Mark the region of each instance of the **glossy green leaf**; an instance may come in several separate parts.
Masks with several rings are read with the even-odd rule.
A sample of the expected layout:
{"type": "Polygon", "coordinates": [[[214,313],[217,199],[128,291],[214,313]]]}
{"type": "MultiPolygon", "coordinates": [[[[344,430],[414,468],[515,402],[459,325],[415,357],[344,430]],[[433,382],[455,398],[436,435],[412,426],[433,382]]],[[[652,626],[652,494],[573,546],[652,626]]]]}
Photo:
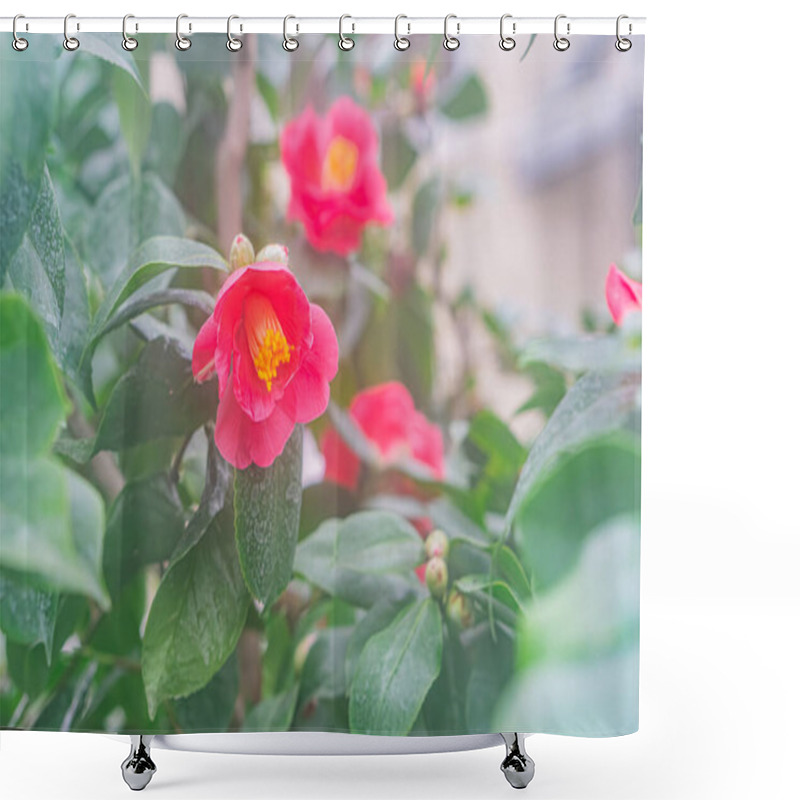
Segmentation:
{"type": "Polygon", "coordinates": [[[346,656],[345,671],[347,687],[351,687],[357,664],[363,650],[370,638],[386,628],[395,620],[400,610],[400,605],[389,601],[385,599],[381,599],[365,613],[356,625],[348,641],[346,656]]]}
{"type": "MultiPolygon", "coordinates": [[[[108,184],[96,202],[94,213],[87,219],[83,237],[85,256],[106,287],[114,287],[126,268],[131,269],[130,253],[137,260],[136,249],[148,240],[157,237],[182,237],[186,228],[185,215],[177,199],[156,175],[145,172],[138,181],[126,174],[108,184]],[[109,237],[109,231],[115,234],[109,237]]],[[[163,256],[157,252],[158,245],[152,245],[139,256],[139,261],[132,263],[134,267],[163,262],[163,256]]],[[[113,288],[111,294],[117,296],[113,288]]]]}
{"type": "Polygon", "coordinates": [[[291,725],[297,703],[299,684],[295,684],[290,689],[267,697],[252,708],[246,715],[241,729],[245,732],[279,732],[288,730],[291,725]]]}
{"type": "Polygon", "coordinates": [[[350,516],[344,520],[330,519],[298,545],[294,569],[308,580],[335,597],[339,597],[357,606],[370,607],[381,598],[399,600],[419,590],[419,584],[413,571],[425,558],[422,541],[412,525],[402,517],[382,511],[365,511],[350,516]]]}
{"type": "Polygon", "coordinates": [[[0,569],[0,628],[9,640],[27,645],[44,644],[47,662],[51,661],[53,638],[58,608],[58,596],[55,592],[40,588],[32,582],[29,576],[12,570],[0,569]]]}
{"type": "Polygon", "coordinates": [[[139,89],[144,94],[144,87],[141,75],[132,54],[120,47],[119,35],[109,33],[92,33],[91,35],[81,38],[80,54],[90,54],[99,58],[116,67],[127,75],[139,89]]]}
{"type": "Polygon", "coordinates": [[[641,348],[624,331],[618,330],[612,335],[593,334],[568,338],[546,338],[530,341],[522,349],[520,355],[520,366],[526,367],[533,363],[542,362],[571,372],[606,371],[633,371],[641,368],[641,348]]]}
{"type": "Polygon", "coordinates": [[[605,521],[622,513],[638,513],[640,502],[641,460],[638,443],[632,435],[619,432],[586,443],[577,450],[562,457],[547,475],[538,481],[523,501],[515,519],[514,534],[522,560],[533,575],[533,585],[539,592],[551,586],[573,567],[579,556],[586,537],[592,530],[605,521]]]}
{"type": "Polygon", "coordinates": [[[113,597],[117,597],[123,586],[133,577],[142,566],[167,560],[184,531],[184,512],[175,486],[167,474],[159,473],[139,480],[128,481],[113,503],[108,513],[103,554],[103,570],[107,585],[113,597]]]}
{"type": "Polygon", "coordinates": [[[352,733],[394,735],[405,735],[412,729],[429,689],[440,672],[442,660],[442,620],[439,608],[431,598],[416,602],[404,609],[390,626],[369,639],[358,660],[353,681],[349,709],[350,728],[352,733]]]}
{"type": "Polygon", "coordinates": [[[22,241],[37,199],[53,122],[55,98],[58,90],[58,83],[55,79],[53,62],[30,52],[13,53],[21,58],[3,59],[0,69],[0,145],[0,286],[4,285],[5,275],[11,259],[22,241]]]}
{"type": "Polygon", "coordinates": [[[63,312],[65,296],[65,259],[64,236],[60,214],[49,172],[45,166],[43,172],[36,201],[30,216],[24,237],[9,266],[9,275],[14,288],[36,304],[36,309],[42,319],[57,329],[63,312]]]}
{"type": "Polygon", "coordinates": [[[197,733],[217,733],[228,729],[234,711],[239,685],[238,663],[235,652],[205,687],[187,697],[176,700],[174,704],[175,717],[181,729],[186,732],[197,733]]]}
{"type": "Polygon", "coordinates": [[[171,566],[162,580],[151,607],[144,636],[142,658],[142,674],[146,691],[150,716],[154,718],[159,704],[164,698],[188,696],[206,686],[233,652],[244,625],[249,604],[249,596],[241,574],[229,515],[224,512],[217,516],[207,532],[193,549],[171,566]]]}
{"type": "Polygon", "coordinates": [[[98,426],[93,452],[106,449],[118,450],[158,438],[170,436],[183,436],[195,430],[214,416],[218,399],[215,380],[198,385],[193,378],[190,354],[174,340],[160,338],[146,344],[137,363],[119,379],[108,400],[104,414],[98,426]]]}
{"type": "Polygon", "coordinates": [[[0,297],[0,453],[3,457],[32,458],[47,451],[54,440],[58,426],[64,420],[68,407],[65,395],[41,325],[22,296],[3,293],[0,297]]]}
{"type": "Polygon", "coordinates": [[[212,522],[223,509],[228,499],[228,494],[233,481],[233,468],[219,454],[210,431],[206,429],[209,439],[206,464],[204,488],[197,509],[189,521],[171,556],[171,563],[175,563],[186,555],[202,539],[212,522]]]}
{"type": "Polygon", "coordinates": [[[305,660],[300,680],[299,703],[302,708],[312,698],[319,700],[331,699],[345,695],[347,687],[345,670],[347,649],[352,628],[338,626],[315,631],[316,638],[305,660]]]}
{"type": "Polygon", "coordinates": [[[110,602],[100,576],[100,564],[103,530],[103,500],[90,484],[58,463],[42,457],[35,459],[4,457],[0,461],[0,529],[2,533],[2,546],[0,550],[0,566],[33,574],[52,589],[83,594],[95,598],[102,607],[107,608],[110,602]]]}
{"type": "Polygon", "coordinates": [[[302,457],[303,427],[297,424],[282,453],[270,467],[263,468],[253,465],[244,470],[235,471],[234,496],[236,543],[245,582],[253,596],[267,607],[271,605],[286,586],[291,578],[299,527],[302,492],[302,457]]]}
{"type": "Polygon", "coordinates": [[[633,426],[638,427],[641,386],[640,374],[589,373],[581,378],[573,385],[548,422],[531,449],[522,470],[506,516],[506,524],[509,528],[522,503],[559,455],[577,447],[582,442],[610,431],[633,426]]]}
{"type": "Polygon", "coordinates": [[[552,591],[529,606],[518,627],[517,677],[502,695],[493,723],[501,730],[514,730],[513,723],[535,718],[541,730],[588,736],[607,736],[631,733],[638,728],[639,632],[639,524],[636,514],[615,517],[589,535],[575,569],[552,591]]]}
{"type": "Polygon", "coordinates": [[[483,83],[476,74],[470,74],[441,105],[440,109],[443,114],[451,119],[460,121],[485,114],[488,109],[488,98],[483,83]]]}
{"type": "MultiPolygon", "coordinates": [[[[124,269],[106,295],[92,322],[85,358],[91,358],[97,340],[120,323],[120,316],[126,316],[122,304],[150,281],[172,268],[191,269],[211,268],[227,273],[228,263],[212,248],[195,241],[175,237],[159,236],[147,241],[132,254],[124,269]]],[[[131,303],[147,302],[138,296],[131,303]]],[[[158,287],[157,291],[161,292],[162,288],[158,287]]]]}
{"type": "Polygon", "coordinates": [[[152,122],[152,107],[149,99],[144,93],[141,86],[126,72],[115,70],[112,76],[112,92],[118,109],[121,131],[126,143],[133,174],[137,176],[140,174],[142,161],[149,139],[152,122]]]}

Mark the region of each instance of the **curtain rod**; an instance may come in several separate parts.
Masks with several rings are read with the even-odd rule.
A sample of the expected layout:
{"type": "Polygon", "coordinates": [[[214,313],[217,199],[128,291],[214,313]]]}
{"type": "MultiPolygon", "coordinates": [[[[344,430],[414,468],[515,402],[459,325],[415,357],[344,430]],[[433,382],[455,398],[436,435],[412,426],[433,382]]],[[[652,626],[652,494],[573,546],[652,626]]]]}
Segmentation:
{"type": "MultiPolygon", "coordinates": [[[[569,24],[569,35],[614,35],[617,30],[617,17],[572,17],[560,15],[559,31],[565,33],[569,24]]],[[[346,15],[341,28],[343,34],[395,34],[395,17],[358,17],[346,15]]],[[[447,28],[453,35],[499,34],[500,15],[493,17],[451,17],[447,28]]],[[[306,34],[335,34],[340,32],[340,19],[336,17],[313,17],[297,16],[290,19],[288,30],[291,35],[306,34]]],[[[69,15],[69,33],[122,33],[122,17],[85,17],[69,15]]],[[[503,28],[508,35],[554,34],[554,17],[507,17],[503,28]]],[[[284,31],[284,17],[243,17],[235,18],[231,30],[238,35],[251,33],[276,34],[282,35],[284,31]]],[[[418,34],[444,34],[444,17],[400,17],[397,23],[399,32],[403,37],[418,34]]],[[[176,33],[176,17],[142,17],[130,16],[126,28],[129,35],[148,33],[176,33]]],[[[200,33],[227,33],[228,17],[198,17],[182,14],[180,29],[184,36],[200,33]]],[[[17,24],[17,34],[64,33],[65,17],[19,17],[17,24]]],[[[622,31],[625,36],[644,34],[646,17],[631,17],[624,20],[622,31]]],[[[0,31],[11,32],[13,28],[13,17],[0,17],[0,31]]]]}

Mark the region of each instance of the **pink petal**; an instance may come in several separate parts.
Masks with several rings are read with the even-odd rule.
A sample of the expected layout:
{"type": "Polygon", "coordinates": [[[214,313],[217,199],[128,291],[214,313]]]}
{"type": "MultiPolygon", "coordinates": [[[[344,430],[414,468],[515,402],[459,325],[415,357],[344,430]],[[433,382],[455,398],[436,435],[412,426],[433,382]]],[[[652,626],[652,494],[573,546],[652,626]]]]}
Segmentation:
{"type": "Polygon", "coordinates": [[[334,428],[328,428],[322,435],[320,449],[325,460],[325,479],[353,491],[357,489],[360,470],[360,463],[358,458],[346,445],[334,428]]]}
{"type": "Polygon", "coordinates": [[[218,409],[215,433],[215,441],[223,458],[238,469],[246,469],[252,462],[262,467],[269,467],[283,451],[294,427],[293,408],[277,404],[272,414],[261,422],[253,422],[242,410],[236,401],[231,381],[229,382],[218,409]]]}
{"type": "Polygon", "coordinates": [[[214,373],[214,365],[217,340],[217,324],[212,314],[203,324],[198,333],[193,346],[192,363],[193,374],[198,383],[209,379],[214,373]]]}
{"type": "Polygon", "coordinates": [[[642,307],[642,284],[631,279],[619,270],[615,264],[611,264],[607,275],[605,289],[607,304],[614,322],[619,325],[630,311],[640,311],[642,307]]]}

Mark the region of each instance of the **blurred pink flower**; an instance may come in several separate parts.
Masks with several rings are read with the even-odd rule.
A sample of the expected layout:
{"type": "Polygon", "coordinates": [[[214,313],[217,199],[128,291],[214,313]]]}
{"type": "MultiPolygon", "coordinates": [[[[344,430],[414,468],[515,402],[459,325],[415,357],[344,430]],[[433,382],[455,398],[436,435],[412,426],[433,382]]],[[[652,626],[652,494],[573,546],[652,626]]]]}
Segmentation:
{"type": "Polygon", "coordinates": [[[641,311],[642,305],[642,284],[635,281],[628,277],[618,269],[616,265],[612,263],[609,268],[606,280],[605,289],[607,304],[615,324],[620,325],[627,314],[632,311],[641,311]]]}
{"type": "Polygon", "coordinates": [[[193,349],[193,373],[198,382],[208,380],[216,371],[219,382],[219,399],[214,439],[222,456],[236,468],[243,469],[253,463],[266,468],[282,453],[296,423],[306,423],[320,416],[328,406],[330,385],[338,370],[338,343],[332,323],[321,307],[310,303],[294,276],[284,264],[261,262],[238,269],[229,276],[218,295],[213,313],[198,332],[193,349]]]}
{"type": "Polygon", "coordinates": [[[289,219],[301,221],[311,246],[321,251],[330,251],[345,256],[359,248],[363,227],[372,222],[388,226],[393,220],[393,213],[387,199],[387,187],[378,162],[378,137],[368,113],[348,97],[341,97],[333,104],[326,115],[319,117],[310,106],[301,114],[286,125],[280,137],[281,158],[291,181],[291,195],[287,215],[289,219]]]}
{"type": "MultiPolygon", "coordinates": [[[[440,479],[444,476],[444,448],[441,430],[415,408],[413,399],[407,388],[399,382],[387,382],[362,391],[355,395],[350,406],[350,415],[365,437],[375,445],[380,456],[387,465],[409,458],[428,467],[433,478],[440,479]]],[[[328,429],[323,436],[321,446],[326,462],[326,479],[351,490],[357,489],[360,472],[360,462],[334,429],[328,429]]],[[[402,490],[402,485],[394,488],[402,490]]]]}

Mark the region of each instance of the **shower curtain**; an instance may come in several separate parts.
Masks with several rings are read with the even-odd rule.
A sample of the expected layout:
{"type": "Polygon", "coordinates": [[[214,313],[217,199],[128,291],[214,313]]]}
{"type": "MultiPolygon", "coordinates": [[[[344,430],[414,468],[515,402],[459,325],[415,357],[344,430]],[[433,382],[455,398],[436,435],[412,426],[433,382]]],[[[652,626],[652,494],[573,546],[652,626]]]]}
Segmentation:
{"type": "Polygon", "coordinates": [[[419,736],[516,731],[603,737],[631,733],[638,725],[643,39],[621,53],[613,36],[575,36],[563,52],[546,35],[519,37],[514,50],[501,50],[496,36],[464,36],[458,50],[444,50],[441,37],[411,36],[407,50],[395,49],[391,36],[357,35],[348,51],[333,36],[300,34],[297,50],[285,50],[280,36],[250,35],[231,53],[225,35],[196,35],[182,52],[169,35],[139,35],[136,50],[124,50],[117,35],[84,33],[71,53],[60,36],[34,35],[23,53],[4,35],[0,49],[0,719],[3,728],[144,733],[293,730],[419,736]]]}

